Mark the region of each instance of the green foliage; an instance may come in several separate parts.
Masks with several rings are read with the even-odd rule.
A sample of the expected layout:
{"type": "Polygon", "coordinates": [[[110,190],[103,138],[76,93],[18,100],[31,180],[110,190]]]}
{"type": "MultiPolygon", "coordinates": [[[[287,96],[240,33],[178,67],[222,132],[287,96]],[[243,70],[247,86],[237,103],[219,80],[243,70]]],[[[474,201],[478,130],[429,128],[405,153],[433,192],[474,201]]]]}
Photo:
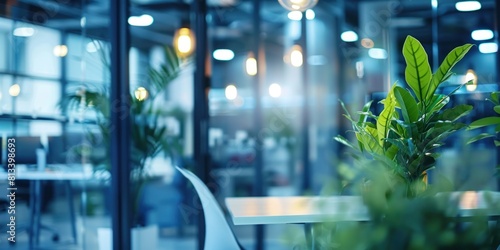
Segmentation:
{"type": "Polygon", "coordinates": [[[379,115],[368,112],[372,102],[367,103],[361,112],[358,120],[354,120],[342,104],[346,112],[345,116],[351,121],[358,142],[357,146],[338,136],[336,140],[354,149],[358,152],[382,163],[400,180],[409,188],[406,195],[414,197],[420,193],[421,189],[414,188],[414,182],[426,182],[427,171],[435,166],[437,155],[434,150],[444,144],[444,140],[452,133],[465,127],[465,124],[458,122],[459,118],[468,114],[473,108],[469,105],[461,105],[450,108],[445,108],[450,96],[466,83],[462,84],[453,91],[445,95],[435,93],[440,84],[447,80],[453,74],[451,71],[454,65],[460,61],[473,45],[467,44],[456,48],[448,54],[436,72],[432,73],[425,50],[418,40],[408,35],[403,47],[403,53],[407,66],[405,70],[405,78],[410,90],[394,84],[383,102],[384,108],[379,115]]]}
{"type": "MultiPolygon", "coordinates": [[[[495,129],[493,134],[487,133],[482,133],[471,138],[468,140],[467,144],[473,143],[482,139],[496,137],[500,132],[500,116],[492,116],[490,117],[484,117],[472,122],[467,129],[472,130],[485,127],[494,126],[495,129]]],[[[490,94],[490,98],[485,99],[489,101],[494,105],[493,110],[498,114],[500,114],[500,103],[499,96],[500,92],[493,92],[490,94]]],[[[494,139],[494,145],[499,148],[500,145],[500,141],[494,139]]],[[[500,171],[500,166],[497,166],[497,171],[500,171]]]]}
{"type": "MultiPolygon", "coordinates": [[[[155,157],[162,153],[172,156],[180,154],[182,149],[181,138],[169,135],[167,126],[163,119],[169,116],[173,116],[177,118],[182,118],[183,114],[177,110],[168,110],[156,104],[157,97],[163,97],[168,85],[180,74],[182,67],[182,61],[171,48],[167,47],[165,51],[166,62],[157,69],[150,67],[148,75],[149,81],[148,98],[141,100],[135,98],[135,93],[131,93],[129,97],[130,115],[123,118],[129,119],[131,123],[130,133],[131,145],[131,152],[130,156],[131,164],[131,177],[134,181],[131,195],[133,201],[138,201],[141,189],[144,183],[149,177],[146,170],[147,160],[155,157]]],[[[107,151],[107,155],[110,155],[110,137],[112,130],[110,118],[111,105],[109,88],[101,86],[95,86],[87,86],[77,93],[67,95],[60,105],[67,110],[72,110],[81,112],[91,110],[95,111],[96,117],[96,123],[101,133],[102,139],[97,138],[91,133],[88,134],[89,141],[93,144],[104,143],[107,151]]],[[[109,159],[107,158],[104,166],[109,169],[109,159]]],[[[133,204],[134,208],[136,209],[137,204],[133,204]]]]}
{"type": "MultiPolygon", "coordinates": [[[[445,180],[439,180],[436,185],[425,189],[419,197],[408,199],[404,190],[406,185],[391,178],[392,173],[375,161],[361,162],[369,170],[364,173],[366,181],[358,179],[353,185],[354,194],[361,196],[370,216],[370,221],[364,222],[326,222],[315,225],[314,234],[317,249],[443,249],[496,249],[500,244],[500,220],[495,221],[488,218],[488,214],[497,214],[500,209],[500,200],[495,200],[493,195],[498,193],[486,192],[477,193],[484,201],[484,208],[469,211],[473,216],[461,217],[460,202],[460,193],[450,192],[451,188],[445,180]]],[[[352,212],[349,207],[345,207],[347,213],[352,212]]]]}
{"type": "MultiPolygon", "coordinates": [[[[489,126],[496,126],[495,129],[495,133],[499,133],[500,131],[500,117],[498,116],[492,116],[490,117],[485,117],[477,120],[473,122],[469,125],[469,129],[471,130],[489,126]]],[[[494,111],[498,114],[500,114],[500,107],[499,92],[494,92],[490,94],[490,98],[488,99],[487,100],[494,104],[494,111]]],[[[468,142],[471,143],[478,140],[472,140],[468,142]]]]}

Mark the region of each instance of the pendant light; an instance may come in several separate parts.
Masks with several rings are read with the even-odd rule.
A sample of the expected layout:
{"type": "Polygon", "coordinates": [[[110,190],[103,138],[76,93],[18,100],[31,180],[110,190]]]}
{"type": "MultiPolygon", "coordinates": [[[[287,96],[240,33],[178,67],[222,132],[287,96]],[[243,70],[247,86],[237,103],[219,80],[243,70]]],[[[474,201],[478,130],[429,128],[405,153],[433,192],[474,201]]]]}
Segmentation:
{"type": "Polygon", "coordinates": [[[299,11],[303,12],[314,7],[317,4],[318,0],[278,0],[281,5],[286,9],[290,11],[299,11]]]}

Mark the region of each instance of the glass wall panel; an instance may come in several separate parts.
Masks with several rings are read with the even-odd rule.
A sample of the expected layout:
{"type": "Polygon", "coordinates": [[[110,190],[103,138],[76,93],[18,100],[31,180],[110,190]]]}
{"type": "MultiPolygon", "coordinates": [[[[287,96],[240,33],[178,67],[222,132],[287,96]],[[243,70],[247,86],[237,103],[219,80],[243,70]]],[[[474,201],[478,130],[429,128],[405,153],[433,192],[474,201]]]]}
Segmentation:
{"type": "MultiPolygon", "coordinates": [[[[33,249],[37,248],[58,249],[97,249],[97,228],[110,226],[109,203],[103,198],[109,195],[109,175],[98,175],[98,169],[107,169],[106,148],[94,145],[95,139],[103,137],[96,128],[95,119],[75,119],[67,114],[84,113],[88,103],[83,102],[81,106],[68,103],[79,103],[81,96],[76,91],[89,82],[108,83],[109,73],[97,54],[98,50],[86,45],[92,40],[106,41],[107,37],[103,36],[108,24],[106,15],[94,18],[93,10],[103,4],[77,1],[38,1],[3,1],[0,5],[0,51],[2,55],[0,61],[0,132],[2,139],[2,167],[0,182],[3,193],[7,184],[5,159],[6,138],[14,138],[16,150],[16,216],[15,238],[0,241],[0,249],[33,249]],[[68,86],[70,78],[76,87],[70,92],[68,86]]],[[[109,49],[102,52],[103,57],[108,57],[109,49]]]]}
{"type": "Polygon", "coordinates": [[[178,166],[196,172],[196,168],[192,163],[194,143],[192,122],[193,110],[194,62],[195,44],[194,37],[183,36],[178,43],[176,34],[180,28],[193,29],[191,23],[190,4],[185,2],[157,1],[130,1],[132,7],[130,11],[131,17],[128,22],[130,28],[131,42],[129,52],[129,70],[131,98],[131,133],[130,138],[132,154],[131,165],[133,174],[141,173],[142,179],[133,179],[131,186],[131,200],[137,208],[132,210],[134,230],[153,230],[150,234],[151,240],[142,240],[138,243],[150,243],[154,241],[156,245],[147,248],[162,249],[174,249],[178,248],[195,249],[198,229],[197,224],[200,209],[197,197],[186,179],[174,168],[178,166]]]}

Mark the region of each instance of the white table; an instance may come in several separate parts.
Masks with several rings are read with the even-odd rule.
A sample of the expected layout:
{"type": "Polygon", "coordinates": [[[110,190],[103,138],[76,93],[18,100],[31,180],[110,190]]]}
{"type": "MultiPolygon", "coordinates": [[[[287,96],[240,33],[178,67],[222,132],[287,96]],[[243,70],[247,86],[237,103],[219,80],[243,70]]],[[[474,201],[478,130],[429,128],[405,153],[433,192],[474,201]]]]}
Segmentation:
{"type": "MultiPolygon", "coordinates": [[[[294,197],[234,197],[226,198],[225,202],[234,225],[258,225],[281,224],[304,224],[306,237],[308,243],[314,250],[313,231],[311,224],[324,222],[357,221],[369,221],[369,213],[360,196],[332,196],[328,197],[322,196],[296,196],[294,197]]],[[[487,208],[483,200],[483,192],[456,192],[447,194],[452,198],[460,198],[459,208],[459,216],[464,217],[474,216],[476,210],[484,210],[489,217],[497,218],[500,214],[499,210],[487,208]]],[[[489,192],[494,200],[500,200],[500,192],[489,192]]]]}
{"type": "Polygon", "coordinates": [[[368,211],[360,196],[333,196],[329,197],[309,196],[293,196],[291,197],[254,197],[226,198],[225,203],[230,213],[234,225],[258,225],[281,224],[304,224],[304,229],[307,242],[311,249],[315,249],[314,234],[311,224],[329,221],[369,221],[369,216],[368,211]]]}
{"type": "MultiPolygon", "coordinates": [[[[39,239],[39,234],[41,223],[41,196],[42,192],[41,187],[41,181],[62,181],[66,184],[71,220],[71,227],[73,239],[75,244],[77,243],[76,226],[76,220],[73,202],[71,196],[72,192],[71,181],[83,181],[90,180],[95,177],[92,172],[84,171],[75,172],[59,171],[51,171],[47,169],[43,171],[36,171],[22,170],[15,173],[15,180],[26,180],[30,181],[30,204],[31,216],[30,243],[30,247],[37,246],[39,239]]],[[[0,180],[7,180],[9,175],[5,172],[0,172],[0,180]]]]}
{"type": "Polygon", "coordinates": [[[278,224],[289,224],[316,223],[328,221],[365,221],[369,220],[368,211],[359,196],[343,196],[325,197],[313,196],[309,197],[303,196],[294,196],[292,197],[249,197],[227,198],[225,200],[226,205],[230,213],[234,225],[255,225],[278,224]]]}

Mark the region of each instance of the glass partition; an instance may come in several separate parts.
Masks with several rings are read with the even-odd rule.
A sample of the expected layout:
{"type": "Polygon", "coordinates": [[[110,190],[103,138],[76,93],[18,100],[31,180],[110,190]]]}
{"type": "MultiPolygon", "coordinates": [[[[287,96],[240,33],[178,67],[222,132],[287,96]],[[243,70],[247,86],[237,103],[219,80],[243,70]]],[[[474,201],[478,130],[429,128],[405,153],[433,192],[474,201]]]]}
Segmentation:
{"type": "Polygon", "coordinates": [[[10,227],[11,237],[0,241],[0,248],[30,249],[35,248],[64,249],[97,249],[97,228],[110,226],[109,205],[105,198],[109,193],[108,177],[94,175],[94,170],[99,168],[98,158],[106,158],[93,148],[91,134],[96,131],[95,116],[89,117],[85,111],[88,107],[82,105],[77,108],[68,104],[68,100],[78,96],[79,88],[91,82],[96,82],[102,86],[109,85],[109,74],[97,51],[106,56],[109,51],[88,45],[92,40],[103,41],[109,39],[99,30],[106,30],[107,17],[101,18],[101,24],[96,25],[94,20],[86,22],[94,16],[89,10],[96,7],[97,3],[86,3],[75,1],[4,1],[0,6],[0,49],[2,56],[0,60],[0,98],[1,102],[0,123],[2,142],[2,155],[8,156],[5,150],[16,151],[14,158],[3,157],[2,166],[9,172],[15,168],[16,178],[14,183],[6,183],[7,177],[1,177],[2,193],[7,184],[16,186],[15,227],[10,227]],[[14,159],[17,165],[7,165],[14,159]]]}

